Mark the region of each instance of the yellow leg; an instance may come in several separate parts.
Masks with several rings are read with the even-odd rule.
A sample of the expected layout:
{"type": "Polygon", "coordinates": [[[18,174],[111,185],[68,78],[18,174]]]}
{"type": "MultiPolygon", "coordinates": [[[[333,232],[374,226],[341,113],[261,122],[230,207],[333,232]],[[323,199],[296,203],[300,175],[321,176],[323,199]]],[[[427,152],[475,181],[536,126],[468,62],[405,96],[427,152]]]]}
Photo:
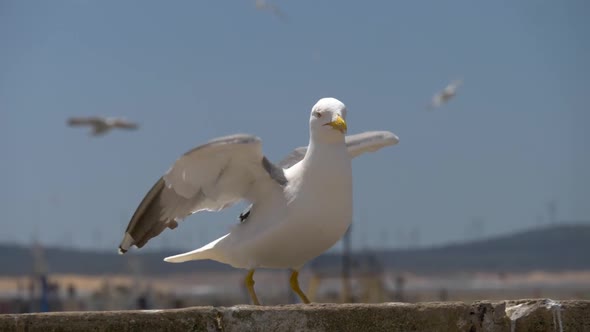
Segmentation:
{"type": "Polygon", "coordinates": [[[254,288],[255,281],[253,279],[254,269],[250,269],[245,279],[245,283],[249,294],[254,305],[260,305],[260,302],[259,302],[256,294],[254,288]]]}
{"type": "Polygon", "coordinates": [[[305,304],[309,304],[310,302],[307,297],[300,288],[299,286],[298,279],[298,271],[294,270],[293,269],[290,279],[290,284],[291,288],[301,299],[305,304]]]}

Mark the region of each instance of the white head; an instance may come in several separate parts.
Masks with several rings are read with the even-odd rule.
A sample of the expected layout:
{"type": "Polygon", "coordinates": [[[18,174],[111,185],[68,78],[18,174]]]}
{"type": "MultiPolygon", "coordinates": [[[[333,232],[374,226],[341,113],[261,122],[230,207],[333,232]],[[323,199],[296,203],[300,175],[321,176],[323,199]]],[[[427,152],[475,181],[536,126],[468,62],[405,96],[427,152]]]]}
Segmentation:
{"type": "Polygon", "coordinates": [[[347,110],[345,104],[334,98],[322,98],[312,107],[310,118],[310,137],[317,142],[325,142],[330,143],[343,141],[347,130],[346,119],[347,110]]]}

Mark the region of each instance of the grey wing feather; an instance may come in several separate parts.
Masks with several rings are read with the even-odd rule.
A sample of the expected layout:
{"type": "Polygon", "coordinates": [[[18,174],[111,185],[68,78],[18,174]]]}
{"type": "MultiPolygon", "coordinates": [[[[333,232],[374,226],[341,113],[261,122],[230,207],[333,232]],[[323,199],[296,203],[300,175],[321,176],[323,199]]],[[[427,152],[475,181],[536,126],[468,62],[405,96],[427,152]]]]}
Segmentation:
{"type": "Polygon", "coordinates": [[[119,247],[119,253],[125,253],[131,245],[135,245],[139,248],[143,247],[148,240],[158,235],[167,227],[172,229],[176,228],[178,224],[175,220],[160,220],[161,212],[163,208],[161,201],[162,192],[166,189],[163,178],[160,178],[154,185],[143,199],[133,215],[126,229],[124,238],[119,247]]]}
{"type": "Polygon", "coordinates": [[[306,153],[307,149],[307,147],[299,147],[294,150],[286,157],[278,163],[278,166],[287,169],[294,165],[303,159],[306,153]]]}
{"type": "Polygon", "coordinates": [[[284,169],[281,167],[276,165],[271,162],[265,157],[263,157],[262,161],[262,165],[263,167],[271,177],[274,181],[276,181],[279,185],[283,186],[287,184],[287,180],[284,173],[284,169]]]}

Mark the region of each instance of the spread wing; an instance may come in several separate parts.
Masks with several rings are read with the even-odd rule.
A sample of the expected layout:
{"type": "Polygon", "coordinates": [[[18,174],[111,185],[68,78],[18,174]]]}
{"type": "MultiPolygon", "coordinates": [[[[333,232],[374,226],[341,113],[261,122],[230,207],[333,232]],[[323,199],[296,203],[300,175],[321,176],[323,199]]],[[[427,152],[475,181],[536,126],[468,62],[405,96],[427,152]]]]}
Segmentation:
{"type": "MultiPolygon", "coordinates": [[[[371,131],[347,136],[346,135],[345,140],[350,156],[353,158],[363,153],[376,151],[384,147],[397,144],[399,142],[399,138],[393,133],[386,131],[371,131]]],[[[278,166],[286,169],[294,165],[303,159],[307,151],[307,147],[298,147],[279,163],[278,166]]]]}
{"type": "Polygon", "coordinates": [[[285,185],[286,181],[282,169],[273,164],[264,157],[261,147],[261,140],[254,136],[241,134],[216,139],[189,151],[178,159],[162,178],[158,180],[142,201],[131,219],[119,248],[119,253],[124,253],[134,244],[140,249],[152,238],[158,235],[167,228],[173,229],[177,227],[179,221],[191,214],[201,211],[219,211],[243,199],[253,203],[285,185]]]}
{"type": "Polygon", "coordinates": [[[137,123],[131,122],[124,119],[113,119],[111,123],[112,126],[117,128],[126,129],[136,129],[139,127],[137,123]]]}
{"type": "Polygon", "coordinates": [[[96,117],[72,117],[68,119],[67,124],[70,126],[95,126],[104,125],[104,119],[103,119],[96,117]]]}

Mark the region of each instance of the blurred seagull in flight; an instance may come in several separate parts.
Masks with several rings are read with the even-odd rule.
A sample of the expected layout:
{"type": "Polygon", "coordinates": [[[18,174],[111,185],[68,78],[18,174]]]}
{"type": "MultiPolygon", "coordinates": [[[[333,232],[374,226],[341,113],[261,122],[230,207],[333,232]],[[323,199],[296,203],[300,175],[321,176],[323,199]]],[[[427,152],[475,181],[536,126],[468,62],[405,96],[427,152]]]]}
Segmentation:
{"type": "Polygon", "coordinates": [[[67,122],[69,126],[74,127],[84,126],[91,127],[91,131],[90,134],[94,136],[99,136],[105,134],[114,128],[124,129],[131,130],[139,128],[137,124],[126,120],[122,118],[114,118],[92,117],[73,117],[69,118],[67,122]]]}
{"type": "Polygon", "coordinates": [[[430,109],[438,108],[455,96],[458,88],[462,85],[462,80],[454,80],[449,84],[441,91],[437,93],[433,96],[431,104],[429,106],[430,109]]]}
{"type": "Polygon", "coordinates": [[[270,12],[277,17],[282,20],[285,21],[287,20],[287,15],[276,5],[268,2],[268,0],[256,0],[255,3],[255,7],[259,10],[266,10],[270,12]]]}
{"type": "MultiPolygon", "coordinates": [[[[133,246],[140,248],[167,228],[174,229],[183,218],[200,211],[220,211],[242,200],[250,201],[251,205],[241,213],[229,233],[196,250],[165,258],[167,262],[179,263],[188,261],[209,259],[247,270],[245,283],[253,304],[260,304],[254,289],[254,270],[260,268],[291,269],[290,286],[305,304],[310,302],[301,290],[298,281],[298,271],[307,262],[331,248],[344,234],[352,223],[352,157],[398,143],[398,136],[386,131],[373,131],[347,136],[347,109],[343,103],[333,98],[322,98],[314,105],[309,116],[309,146],[296,149],[281,162],[274,164],[263,155],[261,139],[253,135],[239,134],[218,138],[195,148],[182,155],[148,192],[131,218],[119,247],[119,253],[123,254],[133,246]]],[[[291,126],[278,121],[279,125],[291,126]]]]}

